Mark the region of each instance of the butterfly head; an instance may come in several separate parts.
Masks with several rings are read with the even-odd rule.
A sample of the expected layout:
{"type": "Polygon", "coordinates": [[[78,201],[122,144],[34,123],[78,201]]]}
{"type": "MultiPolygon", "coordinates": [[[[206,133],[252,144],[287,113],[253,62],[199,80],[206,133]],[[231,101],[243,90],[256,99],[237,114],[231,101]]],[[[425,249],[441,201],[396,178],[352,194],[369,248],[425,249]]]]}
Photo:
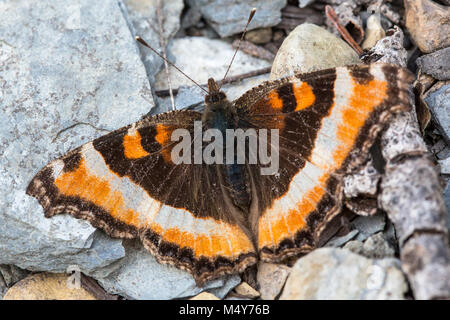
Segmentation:
{"type": "Polygon", "coordinates": [[[208,81],[208,95],[205,96],[205,103],[208,105],[214,104],[220,102],[224,100],[226,100],[226,96],[224,92],[220,90],[217,83],[213,78],[209,78],[208,81]]]}

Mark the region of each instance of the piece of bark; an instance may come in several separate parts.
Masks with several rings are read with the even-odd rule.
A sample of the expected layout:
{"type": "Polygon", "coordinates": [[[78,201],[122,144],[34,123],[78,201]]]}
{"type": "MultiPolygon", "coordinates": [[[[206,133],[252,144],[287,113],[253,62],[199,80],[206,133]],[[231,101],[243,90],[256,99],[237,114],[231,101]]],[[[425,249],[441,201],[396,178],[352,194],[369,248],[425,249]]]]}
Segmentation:
{"type": "Polygon", "coordinates": [[[320,12],[311,8],[300,8],[296,6],[291,5],[287,5],[286,7],[282,9],[282,18],[281,22],[276,26],[279,28],[285,30],[287,34],[294,29],[299,25],[303,23],[310,23],[318,25],[323,25],[323,17],[322,12],[320,12]]]}
{"type": "MultiPolygon", "coordinates": [[[[275,56],[275,54],[274,54],[268,50],[249,41],[243,40],[240,44],[239,50],[243,52],[252,56],[266,60],[272,62],[275,56]]],[[[233,48],[237,48],[239,44],[239,41],[237,38],[232,44],[233,48]]]]}
{"type": "MultiPolygon", "coordinates": [[[[445,208],[436,167],[430,159],[426,146],[421,136],[414,107],[411,112],[406,112],[396,115],[387,128],[381,135],[381,142],[382,154],[386,162],[385,174],[382,179],[379,203],[395,226],[400,244],[400,253],[402,264],[402,268],[406,274],[411,285],[414,295],[418,299],[428,299],[445,298],[450,299],[450,270],[447,266],[450,258],[448,243],[445,208]]],[[[380,40],[371,53],[382,56],[382,61],[402,65],[406,65],[406,56],[404,61],[399,61],[398,50],[393,50],[390,56],[389,47],[377,46],[384,43],[388,45],[402,37],[398,37],[384,42],[380,40]]],[[[414,100],[411,90],[410,95],[410,102],[414,106],[414,100]]],[[[396,34],[390,34],[391,39],[396,34]]],[[[400,40],[396,45],[401,45],[400,40]]]]}
{"type": "Polygon", "coordinates": [[[424,93],[435,83],[435,79],[428,75],[419,72],[418,78],[414,84],[414,92],[416,100],[415,99],[416,108],[416,112],[422,135],[424,134],[426,128],[430,122],[431,118],[431,114],[429,109],[427,105],[424,100],[424,93]]]}
{"type": "MultiPolygon", "coordinates": [[[[364,30],[362,26],[362,21],[359,15],[359,5],[355,1],[351,0],[352,1],[345,1],[337,5],[332,6],[338,18],[340,24],[347,29],[347,30],[356,43],[359,44],[363,41],[365,34],[364,30]]],[[[327,19],[326,23],[335,34],[337,34],[336,30],[329,19],[327,19]]]]}
{"type": "Polygon", "coordinates": [[[404,270],[408,275],[410,280],[411,286],[415,294],[416,299],[449,299],[450,277],[450,254],[446,236],[442,234],[420,234],[414,237],[403,246],[401,254],[402,266],[404,270]]]}

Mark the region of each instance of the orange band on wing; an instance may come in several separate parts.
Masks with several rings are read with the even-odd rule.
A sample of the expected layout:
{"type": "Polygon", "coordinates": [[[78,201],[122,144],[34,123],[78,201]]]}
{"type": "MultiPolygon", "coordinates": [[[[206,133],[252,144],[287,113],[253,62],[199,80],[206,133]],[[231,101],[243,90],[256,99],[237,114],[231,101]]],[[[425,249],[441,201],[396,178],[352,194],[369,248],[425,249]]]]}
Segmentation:
{"type": "Polygon", "coordinates": [[[314,103],[316,98],[311,87],[308,83],[304,82],[303,82],[299,85],[293,84],[293,89],[295,97],[297,104],[295,111],[297,111],[308,108],[309,107],[314,103]]]}
{"type": "Polygon", "coordinates": [[[163,157],[166,162],[171,162],[171,148],[167,148],[168,144],[171,142],[171,136],[174,128],[160,124],[159,123],[156,127],[156,132],[155,139],[161,146],[163,148],[161,152],[163,157]]]}
{"type": "Polygon", "coordinates": [[[283,102],[282,99],[280,99],[278,94],[276,90],[272,90],[268,95],[269,101],[269,103],[272,108],[276,110],[282,110],[283,106],[283,102]]]}
{"type": "Polygon", "coordinates": [[[123,139],[124,154],[126,158],[131,159],[138,159],[149,155],[150,154],[146,151],[145,151],[141,144],[141,137],[140,133],[136,130],[133,135],[129,134],[125,135],[123,139]]]}
{"type": "Polygon", "coordinates": [[[296,232],[302,229],[306,226],[306,219],[309,214],[316,209],[317,205],[325,193],[325,182],[328,177],[328,173],[319,178],[318,185],[307,191],[302,197],[298,203],[285,214],[285,212],[280,212],[278,213],[272,212],[268,209],[259,224],[258,242],[259,248],[266,246],[270,247],[279,244],[283,239],[294,236],[296,232]]]}
{"type": "Polygon", "coordinates": [[[333,156],[335,167],[340,167],[353,146],[360,130],[363,126],[373,110],[387,97],[387,82],[374,79],[366,84],[360,84],[353,80],[353,91],[351,96],[349,99],[349,106],[343,109],[342,114],[343,122],[337,126],[337,138],[340,142],[340,148],[336,150],[333,156]],[[355,110],[358,110],[357,114],[355,110]]]}
{"type": "Polygon", "coordinates": [[[238,227],[232,226],[226,226],[228,230],[221,235],[199,233],[197,234],[181,231],[177,228],[164,229],[158,224],[151,224],[151,229],[162,237],[163,240],[173,243],[181,247],[181,248],[186,247],[193,249],[195,257],[205,256],[206,257],[213,257],[219,255],[229,257],[237,256],[242,253],[251,252],[254,250],[251,243],[238,227]]]}
{"type": "Polygon", "coordinates": [[[122,194],[118,191],[112,189],[108,182],[88,173],[84,159],[82,159],[79,164],[78,168],[76,170],[63,173],[59,176],[57,178],[54,183],[60,193],[66,196],[74,196],[90,202],[102,208],[110,214],[114,218],[129,225],[137,227],[141,227],[138,217],[139,213],[126,207],[122,194]]]}

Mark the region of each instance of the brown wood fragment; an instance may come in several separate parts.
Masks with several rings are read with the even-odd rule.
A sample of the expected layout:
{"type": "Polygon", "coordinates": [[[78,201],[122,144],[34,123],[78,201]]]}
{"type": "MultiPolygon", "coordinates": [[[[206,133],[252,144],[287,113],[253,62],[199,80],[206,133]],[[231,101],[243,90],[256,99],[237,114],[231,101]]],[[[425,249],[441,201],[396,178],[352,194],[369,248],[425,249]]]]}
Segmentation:
{"type": "Polygon", "coordinates": [[[336,13],[332,7],[328,5],[325,8],[326,15],[329,20],[336,28],[347,43],[360,55],[364,52],[363,51],[356,41],[353,38],[347,30],[347,29],[340,24],[336,13]]]}
{"type": "MultiPolygon", "coordinates": [[[[262,59],[272,62],[275,56],[273,53],[264,48],[253,43],[245,40],[240,42],[240,50],[249,55],[262,59]]],[[[236,49],[238,46],[239,40],[237,39],[232,43],[232,47],[236,49]]]]}
{"type": "Polygon", "coordinates": [[[317,10],[310,8],[300,8],[297,6],[292,5],[288,5],[282,9],[282,18],[281,22],[277,26],[278,28],[283,29],[288,33],[294,29],[299,25],[303,23],[312,23],[318,25],[322,25],[324,20],[321,12],[317,10]]]}
{"type": "Polygon", "coordinates": [[[116,295],[112,295],[108,293],[98,284],[96,280],[83,274],[81,274],[81,287],[91,294],[96,298],[100,300],[118,300],[118,296],[116,295]]]}

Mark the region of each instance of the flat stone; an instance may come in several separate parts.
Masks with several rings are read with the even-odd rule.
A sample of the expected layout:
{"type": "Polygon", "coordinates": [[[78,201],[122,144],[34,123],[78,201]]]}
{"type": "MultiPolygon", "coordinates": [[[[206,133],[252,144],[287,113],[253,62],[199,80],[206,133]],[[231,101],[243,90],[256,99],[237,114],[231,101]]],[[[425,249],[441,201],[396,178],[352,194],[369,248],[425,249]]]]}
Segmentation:
{"type": "Polygon", "coordinates": [[[183,298],[193,296],[207,290],[218,297],[222,298],[241,281],[239,276],[235,275],[214,280],[207,283],[202,287],[197,287],[194,278],[187,272],[169,265],[158,263],[155,259],[141,244],[130,241],[124,242],[126,249],[126,256],[118,263],[118,268],[106,277],[97,279],[99,283],[108,293],[121,295],[129,299],[147,300],[183,298]]]}
{"type": "Polygon", "coordinates": [[[259,286],[259,291],[261,295],[261,299],[266,300],[274,300],[280,293],[290,272],[290,268],[284,265],[260,262],[258,266],[257,279],[259,286]]]}
{"type": "MultiPolygon", "coordinates": [[[[124,11],[128,13],[128,19],[133,36],[138,35],[142,38],[156,50],[162,54],[162,47],[161,38],[166,46],[180,28],[180,16],[184,6],[183,0],[160,1],[161,5],[160,11],[162,18],[162,33],[159,32],[158,17],[157,18],[158,5],[158,1],[150,0],[123,0],[126,9],[124,11]]],[[[161,69],[164,62],[158,55],[147,48],[139,44],[139,50],[146,69],[147,74],[152,84],[155,76],[161,69]]]]}
{"type": "Polygon", "coordinates": [[[372,235],[383,230],[386,224],[386,218],[384,213],[378,213],[372,216],[363,216],[355,218],[351,223],[354,229],[360,230],[356,240],[363,241],[372,235]]]}
{"type": "Polygon", "coordinates": [[[153,102],[149,83],[135,43],[117,1],[113,0],[94,2],[87,0],[75,0],[70,2],[59,0],[33,0],[29,1],[3,1],[0,5],[0,11],[5,13],[0,22],[0,73],[2,80],[0,95],[0,107],[4,115],[0,119],[0,201],[3,209],[0,214],[0,263],[17,265],[22,268],[37,271],[65,272],[68,266],[78,264],[87,275],[102,270],[103,276],[112,270],[102,269],[123,257],[125,252],[120,240],[108,238],[85,221],[76,219],[68,215],[59,215],[49,219],[44,218],[42,208],[35,199],[25,194],[26,187],[38,170],[52,160],[78,146],[111,131],[138,120],[152,108],[153,102]]]}
{"type": "Polygon", "coordinates": [[[359,57],[354,50],[343,41],[323,28],[310,23],[304,23],[295,28],[284,41],[277,53],[272,66],[270,79],[275,79],[285,77],[297,73],[303,73],[341,66],[360,63],[359,57]]]}
{"type": "Polygon", "coordinates": [[[369,300],[378,299],[382,300],[391,299],[403,299],[408,288],[404,277],[400,269],[398,259],[386,259],[372,260],[346,250],[338,248],[319,248],[299,259],[293,267],[282,294],[280,300],[324,299],[329,300],[369,300]]]}
{"type": "Polygon", "coordinates": [[[428,106],[432,115],[433,119],[448,145],[450,145],[450,114],[449,110],[450,102],[450,82],[449,81],[445,82],[441,82],[431,88],[426,94],[424,100],[428,106]]]}
{"type": "Polygon", "coordinates": [[[245,40],[247,40],[253,43],[258,44],[263,44],[268,42],[271,41],[272,37],[272,29],[270,28],[260,28],[262,29],[258,29],[252,30],[247,32],[245,36],[245,40]]]}
{"type": "Polygon", "coordinates": [[[405,7],[406,25],[414,41],[422,52],[429,53],[442,48],[450,46],[450,25],[448,22],[450,18],[450,12],[449,8],[430,0],[410,0],[405,2],[405,7]]]}
{"type": "Polygon", "coordinates": [[[239,284],[234,290],[237,294],[243,297],[254,299],[254,298],[258,298],[260,295],[260,293],[253,288],[247,283],[245,282],[243,282],[239,284]]]}
{"type": "Polygon", "coordinates": [[[3,299],[6,300],[96,300],[96,298],[90,293],[80,286],[81,287],[72,287],[68,285],[70,279],[68,275],[62,274],[40,273],[33,274],[20,281],[8,290],[3,299]]]}
{"type": "Polygon", "coordinates": [[[422,57],[417,58],[416,63],[421,70],[423,72],[429,75],[438,80],[450,80],[450,47],[448,47],[426,55],[420,56],[422,57]]]}
{"type": "Polygon", "coordinates": [[[222,37],[227,37],[243,31],[248,19],[252,7],[257,9],[256,13],[249,25],[248,30],[252,30],[258,28],[274,26],[278,24],[281,20],[281,9],[286,6],[287,0],[275,0],[271,1],[255,0],[241,1],[237,2],[233,0],[187,0],[188,4],[192,7],[198,8],[209,25],[222,37]]]}
{"type": "MultiPolygon", "coordinates": [[[[168,47],[169,59],[177,65],[184,72],[200,84],[206,84],[209,77],[218,80],[222,79],[230,63],[235,50],[230,44],[222,40],[210,39],[203,37],[188,37],[184,38],[174,39],[168,47]]],[[[242,52],[238,52],[228,74],[230,76],[241,74],[271,66],[270,63],[262,59],[258,59],[250,56],[242,52]]],[[[181,86],[192,86],[193,84],[189,79],[172,67],[169,67],[172,88],[177,88],[181,86]]],[[[168,89],[167,76],[163,69],[156,77],[156,81],[155,86],[156,90],[168,89]]]]}
{"type": "Polygon", "coordinates": [[[329,247],[340,247],[348,242],[357,236],[359,232],[359,230],[355,229],[353,230],[352,230],[345,235],[331,238],[324,246],[329,247]]]}

